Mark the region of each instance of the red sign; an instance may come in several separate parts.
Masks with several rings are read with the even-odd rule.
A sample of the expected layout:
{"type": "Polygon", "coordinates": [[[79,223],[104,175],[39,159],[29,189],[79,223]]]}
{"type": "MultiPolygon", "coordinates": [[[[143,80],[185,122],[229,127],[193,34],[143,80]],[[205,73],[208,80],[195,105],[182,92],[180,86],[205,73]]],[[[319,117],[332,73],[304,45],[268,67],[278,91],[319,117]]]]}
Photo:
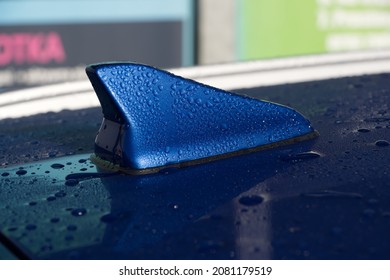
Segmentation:
{"type": "Polygon", "coordinates": [[[41,64],[43,65],[51,63],[60,63],[65,62],[66,56],[61,38],[57,32],[53,32],[44,33],[41,32],[37,33],[18,33],[8,34],[0,33],[0,66],[6,66],[10,64],[15,64],[19,65],[24,64],[41,64]]]}

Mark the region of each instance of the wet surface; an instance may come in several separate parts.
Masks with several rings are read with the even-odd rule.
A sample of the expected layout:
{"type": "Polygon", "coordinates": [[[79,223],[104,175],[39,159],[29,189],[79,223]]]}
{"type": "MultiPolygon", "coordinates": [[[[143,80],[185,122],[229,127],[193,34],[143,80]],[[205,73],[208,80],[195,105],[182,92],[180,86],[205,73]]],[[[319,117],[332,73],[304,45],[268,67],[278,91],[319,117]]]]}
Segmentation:
{"type": "Polygon", "coordinates": [[[101,122],[100,109],[48,114],[15,120],[0,120],[0,181],[1,241],[15,254],[22,258],[55,259],[388,259],[390,255],[390,177],[389,172],[390,142],[390,75],[377,75],[237,91],[245,94],[290,106],[307,116],[321,135],[318,139],[293,145],[182,169],[165,170],[157,174],[142,176],[130,176],[114,173],[102,173],[89,160],[95,135],[101,122]]]}
{"type": "Polygon", "coordinates": [[[105,119],[96,139],[96,155],[102,159],[129,169],[152,173],[164,166],[176,164],[193,165],[195,161],[206,162],[213,158],[219,158],[235,154],[243,154],[245,150],[286,141],[293,138],[306,137],[315,138],[315,133],[308,120],[291,108],[216,89],[194,81],[182,78],[149,66],[129,63],[106,63],[89,66],[86,71],[99,99],[105,119]]]}

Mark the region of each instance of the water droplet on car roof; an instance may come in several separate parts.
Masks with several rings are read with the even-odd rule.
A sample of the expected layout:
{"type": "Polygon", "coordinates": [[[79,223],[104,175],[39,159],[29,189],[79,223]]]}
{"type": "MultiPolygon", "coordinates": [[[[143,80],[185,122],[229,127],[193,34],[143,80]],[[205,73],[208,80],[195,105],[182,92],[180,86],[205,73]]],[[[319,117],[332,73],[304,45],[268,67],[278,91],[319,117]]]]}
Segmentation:
{"type": "Polygon", "coordinates": [[[28,174],[27,173],[27,171],[23,169],[18,169],[20,170],[16,171],[16,174],[21,176],[22,175],[28,174]]]}
{"type": "Polygon", "coordinates": [[[390,143],[388,141],[384,140],[379,140],[375,142],[375,145],[379,147],[385,147],[390,145],[390,143]]]}
{"type": "Polygon", "coordinates": [[[87,214],[87,210],[84,208],[76,208],[72,210],[71,213],[73,216],[78,217],[83,216],[87,214]]]}
{"type": "Polygon", "coordinates": [[[62,164],[58,163],[55,163],[50,166],[54,169],[60,169],[66,167],[62,164]]]}
{"type": "Polygon", "coordinates": [[[282,157],[282,160],[288,162],[294,162],[292,163],[300,162],[306,160],[315,159],[321,157],[321,154],[318,153],[313,151],[307,151],[309,152],[305,152],[296,154],[292,154],[282,157]]]}
{"type": "Polygon", "coordinates": [[[260,196],[256,195],[249,195],[247,196],[243,196],[239,199],[239,203],[246,206],[252,206],[260,204],[263,202],[264,198],[260,196]]]}

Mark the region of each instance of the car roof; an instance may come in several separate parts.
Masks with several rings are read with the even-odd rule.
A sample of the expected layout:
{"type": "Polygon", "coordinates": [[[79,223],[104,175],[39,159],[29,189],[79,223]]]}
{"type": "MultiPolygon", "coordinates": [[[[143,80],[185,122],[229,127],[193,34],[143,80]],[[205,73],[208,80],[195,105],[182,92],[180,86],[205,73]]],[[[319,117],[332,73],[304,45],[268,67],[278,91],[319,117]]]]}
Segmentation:
{"type": "Polygon", "coordinates": [[[0,157],[3,166],[0,170],[1,240],[6,248],[19,258],[46,259],[389,259],[390,245],[388,240],[390,209],[388,160],[390,155],[389,72],[265,86],[253,86],[233,90],[238,93],[283,104],[292,107],[308,117],[320,134],[318,139],[187,168],[168,170],[153,175],[135,176],[103,172],[88,159],[93,150],[93,141],[102,117],[100,108],[94,107],[1,120],[0,157]]]}

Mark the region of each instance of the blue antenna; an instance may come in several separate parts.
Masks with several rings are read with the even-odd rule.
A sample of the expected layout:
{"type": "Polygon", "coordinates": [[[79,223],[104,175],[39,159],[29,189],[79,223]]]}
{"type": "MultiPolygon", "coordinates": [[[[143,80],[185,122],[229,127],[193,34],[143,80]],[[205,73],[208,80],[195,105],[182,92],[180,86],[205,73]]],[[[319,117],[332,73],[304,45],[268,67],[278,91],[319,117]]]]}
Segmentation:
{"type": "Polygon", "coordinates": [[[146,174],[153,173],[165,168],[186,166],[205,163],[238,155],[271,148],[313,138],[319,136],[307,119],[293,109],[280,105],[236,94],[199,83],[150,66],[131,63],[107,63],[88,66],[86,72],[96,92],[102,107],[104,119],[95,141],[95,154],[92,158],[97,163],[107,168],[120,170],[132,174],[146,174]]]}

